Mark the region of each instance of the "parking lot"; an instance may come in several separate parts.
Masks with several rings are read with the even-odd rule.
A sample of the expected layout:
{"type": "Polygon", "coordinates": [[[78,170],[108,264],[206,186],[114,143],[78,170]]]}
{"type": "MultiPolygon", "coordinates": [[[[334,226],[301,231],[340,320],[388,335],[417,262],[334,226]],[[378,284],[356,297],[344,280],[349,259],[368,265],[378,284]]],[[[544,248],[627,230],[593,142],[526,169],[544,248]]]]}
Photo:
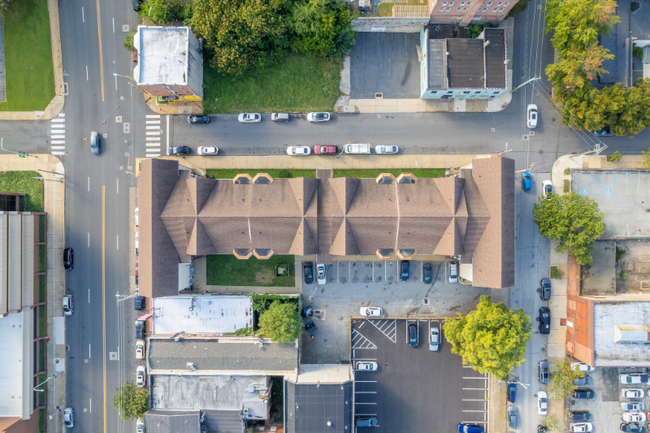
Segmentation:
{"type": "Polygon", "coordinates": [[[376,416],[378,421],[378,428],[390,432],[453,432],[459,422],[478,423],[487,426],[487,377],[463,365],[460,357],[451,353],[451,345],[443,340],[440,351],[434,352],[429,350],[429,326],[442,326],[441,322],[434,320],[408,320],[419,326],[419,343],[416,348],[409,346],[407,334],[407,319],[352,319],[350,339],[353,366],[358,361],[374,361],[378,363],[378,371],[359,371],[355,373],[355,416],[376,416]]]}

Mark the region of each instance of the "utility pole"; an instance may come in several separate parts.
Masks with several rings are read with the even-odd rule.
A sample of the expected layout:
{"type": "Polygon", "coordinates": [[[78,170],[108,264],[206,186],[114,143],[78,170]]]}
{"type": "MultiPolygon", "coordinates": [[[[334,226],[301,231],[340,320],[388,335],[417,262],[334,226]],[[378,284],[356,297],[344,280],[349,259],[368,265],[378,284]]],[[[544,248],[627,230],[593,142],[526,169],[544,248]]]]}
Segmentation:
{"type": "Polygon", "coordinates": [[[520,88],[527,84],[531,82],[536,81],[541,79],[541,77],[535,77],[533,78],[532,78],[523,83],[514,89],[509,92],[512,93],[513,93],[520,88]]]}

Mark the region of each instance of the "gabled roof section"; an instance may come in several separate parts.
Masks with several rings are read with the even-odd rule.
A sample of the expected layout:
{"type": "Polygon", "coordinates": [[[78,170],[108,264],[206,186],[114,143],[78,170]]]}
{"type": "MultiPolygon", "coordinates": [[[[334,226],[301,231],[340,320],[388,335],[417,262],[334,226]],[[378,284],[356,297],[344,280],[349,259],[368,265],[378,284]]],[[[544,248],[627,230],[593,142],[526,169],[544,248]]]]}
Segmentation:
{"type": "Polygon", "coordinates": [[[188,188],[191,202],[194,208],[195,214],[199,214],[202,207],[205,202],[209,196],[215,184],[208,179],[202,178],[191,178],[187,180],[188,184],[188,188]]]}
{"type": "Polygon", "coordinates": [[[330,248],[330,254],[337,255],[346,255],[359,254],[360,252],[348,220],[344,218],[338,229],[338,231],[330,248]]]}
{"type": "Polygon", "coordinates": [[[202,255],[217,254],[217,249],[213,245],[202,224],[199,218],[195,218],[194,223],[187,250],[187,255],[202,255]]]}
{"type": "Polygon", "coordinates": [[[357,189],[360,183],[360,179],[352,178],[334,178],[329,180],[330,185],[338,203],[344,215],[348,213],[351,204],[354,198],[357,189]]]}

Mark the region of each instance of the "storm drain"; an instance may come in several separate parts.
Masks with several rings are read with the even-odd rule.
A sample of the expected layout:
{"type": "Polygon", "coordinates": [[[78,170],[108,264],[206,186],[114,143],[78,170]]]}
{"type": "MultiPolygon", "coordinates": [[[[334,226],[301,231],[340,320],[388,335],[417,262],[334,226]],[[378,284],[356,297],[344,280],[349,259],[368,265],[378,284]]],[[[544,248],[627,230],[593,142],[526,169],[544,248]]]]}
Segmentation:
{"type": "Polygon", "coordinates": [[[375,93],[375,98],[378,99],[383,99],[383,93],[375,93]]]}

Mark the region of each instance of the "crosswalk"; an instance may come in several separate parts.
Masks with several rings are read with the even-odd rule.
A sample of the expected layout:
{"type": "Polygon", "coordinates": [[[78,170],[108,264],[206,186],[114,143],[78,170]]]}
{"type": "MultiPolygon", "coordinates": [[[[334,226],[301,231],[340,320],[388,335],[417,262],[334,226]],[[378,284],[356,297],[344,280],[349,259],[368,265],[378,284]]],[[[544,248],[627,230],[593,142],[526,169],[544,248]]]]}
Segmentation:
{"type": "Polygon", "coordinates": [[[60,113],[57,117],[53,118],[50,122],[50,129],[51,151],[52,155],[65,155],[65,113],[60,113]]]}
{"type": "Polygon", "coordinates": [[[161,156],[161,136],[163,132],[161,122],[161,115],[146,115],[146,150],[145,150],[147,158],[155,158],[161,156]]]}

